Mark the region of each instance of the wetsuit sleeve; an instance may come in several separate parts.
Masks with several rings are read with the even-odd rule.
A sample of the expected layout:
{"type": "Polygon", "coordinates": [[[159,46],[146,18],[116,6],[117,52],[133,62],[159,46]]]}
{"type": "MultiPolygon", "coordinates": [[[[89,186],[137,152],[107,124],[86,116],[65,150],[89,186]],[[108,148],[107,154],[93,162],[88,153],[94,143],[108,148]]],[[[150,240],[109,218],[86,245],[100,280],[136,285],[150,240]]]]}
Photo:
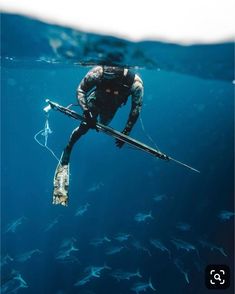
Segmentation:
{"type": "Polygon", "coordinates": [[[132,101],[131,105],[131,109],[127,123],[125,129],[127,134],[129,134],[137,120],[139,116],[139,114],[141,110],[143,98],[144,90],[143,83],[139,76],[135,74],[135,78],[133,84],[131,88],[132,101]]]}
{"type": "Polygon", "coordinates": [[[102,76],[103,70],[101,66],[98,66],[91,69],[82,80],[77,89],[77,98],[78,102],[83,110],[89,110],[87,103],[87,96],[90,92],[97,84],[100,80],[102,76]]]}

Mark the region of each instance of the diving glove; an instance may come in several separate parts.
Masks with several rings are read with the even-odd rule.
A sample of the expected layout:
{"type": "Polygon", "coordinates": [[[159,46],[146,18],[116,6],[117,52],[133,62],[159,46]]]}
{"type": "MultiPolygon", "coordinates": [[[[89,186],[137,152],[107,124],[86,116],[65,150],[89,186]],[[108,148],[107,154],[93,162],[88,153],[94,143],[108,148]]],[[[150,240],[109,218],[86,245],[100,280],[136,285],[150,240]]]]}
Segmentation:
{"type": "Polygon", "coordinates": [[[92,129],[96,129],[98,132],[97,125],[96,127],[97,120],[89,110],[85,110],[84,112],[84,116],[88,127],[92,129]]]}
{"type": "Polygon", "coordinates": [[[164,160],[169,161],[170,160],[169,156],[166,155],[162,153],[160,153],[159,158],[164,160]]]}

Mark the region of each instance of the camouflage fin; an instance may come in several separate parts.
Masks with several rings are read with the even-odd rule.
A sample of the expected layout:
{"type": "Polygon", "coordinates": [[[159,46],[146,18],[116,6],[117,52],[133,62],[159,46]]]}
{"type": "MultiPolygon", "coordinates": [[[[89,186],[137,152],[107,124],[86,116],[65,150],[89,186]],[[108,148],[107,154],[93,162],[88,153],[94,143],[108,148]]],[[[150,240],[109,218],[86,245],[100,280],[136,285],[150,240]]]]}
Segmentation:
{"type": "Polygon", "coordinates": [[[68,204],[68,199],[69,179],[69,164],[67,165],[61,165],[61,163],[59,163],[56,169],[53,184],[54,184],[53,195],[53,204],[57,205],[58,204],[65,206],[69,205],[68,204]]]}

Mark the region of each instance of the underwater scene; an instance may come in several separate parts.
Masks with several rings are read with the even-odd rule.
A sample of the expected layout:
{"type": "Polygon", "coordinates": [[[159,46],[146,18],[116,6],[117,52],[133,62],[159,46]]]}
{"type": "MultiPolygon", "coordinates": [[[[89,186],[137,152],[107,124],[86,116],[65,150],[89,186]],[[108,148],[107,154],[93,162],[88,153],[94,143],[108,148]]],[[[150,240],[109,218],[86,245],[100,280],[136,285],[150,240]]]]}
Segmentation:
{"type": "MultiPolygon", "coordinates": [[[[1,293],[56,294],[138,294],[147,293],[174,294],[234,293],[234,76],[233,43],[184,46],[153,41],[135,43],[113,37],[87,33],[45,23],[18,15],[2,14],[1,19],[1,293]],[[79,122],[57,111],[44,112],[47,98],[64,106],[76,102],[76,88],[90,69],[97,64],[116,65],[130,68],[141,77],[144,85],[143,104],[141,114],[132,131],[130,136],[201,172],[196,172],[172,160],[162,160],[125,144],[122,148],[116,148],[114,138],[92,129],[75,144],[70,161],[69,201],[67,207],[52,204],[53,180],[58,161],[74,129],[78,126],[79,122]],[[208,289],[205,280],[205,272],[208,265],[226,265],[230,270],[230,285],[223,290],[208,289]]],[[[131,98],[119,109],[109,126],[120,132],[124,129],[131,107],[131,98]]],[[[81,107],[73,107],[76,112],[82,114],[81,107]]]]}

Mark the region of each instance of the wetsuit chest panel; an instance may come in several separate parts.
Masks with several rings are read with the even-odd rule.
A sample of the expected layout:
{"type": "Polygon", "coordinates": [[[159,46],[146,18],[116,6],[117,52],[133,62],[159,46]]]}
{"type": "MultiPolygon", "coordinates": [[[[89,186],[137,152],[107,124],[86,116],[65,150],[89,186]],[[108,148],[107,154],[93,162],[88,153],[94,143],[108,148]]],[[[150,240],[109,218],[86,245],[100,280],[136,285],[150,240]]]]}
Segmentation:
{"type": "Polygon", "coordinates": [[[103,104],[115,103],[117,107],[118,106],[122,106],[121,105],[126,103],[128,97],[131,93],[131,87],[133,83],[134,79],[134,74],[131,73],[116,80],[114,80],[110,81],[103,78],[97,86],[96,91],[96,96],[99,102],[103,104]]]}

